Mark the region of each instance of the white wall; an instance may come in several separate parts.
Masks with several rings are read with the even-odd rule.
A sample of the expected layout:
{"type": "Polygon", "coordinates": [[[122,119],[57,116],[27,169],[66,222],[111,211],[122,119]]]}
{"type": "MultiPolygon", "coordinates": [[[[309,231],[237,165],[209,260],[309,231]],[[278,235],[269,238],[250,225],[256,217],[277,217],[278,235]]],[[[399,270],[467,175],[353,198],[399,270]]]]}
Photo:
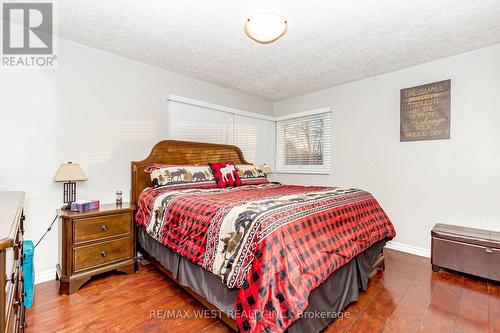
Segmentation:
{"type": "Polygon", "coordinates": [[[273,107],[276,115],[281,115],[328,106],[332,107],[333,142],[332,149],[332,174],[326,176],[277,174],[272,178],[288,183],[321,184],[362,188],[373,193],[394,223],[397,231],[395,242],[404,244],[398,248],[428,255],[430,247],[430,230],[436,222],[441,222],[479,228],[500,230],[500,44],[493,46],[464,54],[332,88],[277,103],[273,107]],[[446,79],[452,79],[451,104],[451,140],[405,142],[399,142],[399,89],[446,79]]]}
{"type": "MultiPolygon", "coordinates": [[[[0,70],[0,190],[21,190],[27,193],[27,224],[26,239],[38,240],[54,216],[62,200],[62,184],[51,181],[61,161],[80,162],[90,179],[86,182],[78,184],[79,198],[100,199],[102,203],[113,202],[115,190],[121,189],[124,193],[124,199],[128,201],[130,186],[130,161],[144,159],[154,143],[162,138],[163,127],[161,123],[167,109],[166,98],[170,93],[249,111],[272,114],[272,103],[203,82],[195,80],[104,52],[60,39],[58,43],[59,67],[54,70],[0,70]]],[[[35,252],[36,271],[44,273],[41,278],[54,278],[54,269],[58,259],[58,228],[54,228],[35,252]]]]}
{"type": "MultiPolygon", "coordinates": [[[[469,53],[325,90],[274,104],[274,115],[280,115],[329,106],[333,109],[332,174],[328,176],[274,174],[273,178],[289,183],[346,186],[364,188],[374,193],[395,224],[399,235],[394,241],[419,249],[424,253],[430,248],[430,230],[436,221],[500,230],[500,195],[496,191],[500,186],[500,45],[469,53]],[[451,140],[399,143],[399,89],[449,78],[452,78],[452,109],[451,140]]],[[[28,224],[26,238],[37,241],[52,219],[62,200],[62,185],[51,181],[60,161],[81,162],[90,180],[79,184],[79,197],[99,199],[103,202],[113,202],[115,189],[123,190],[127,201],[130,187],[130,161],[144,158],[153,144],[162,138],[167,95],[174,94],[249,111],[273,114],[272,103],[60,39],[59,44],[59,67],[55,70],[0,70],[0,189],[27,191],[28,224]]],[[[46,238],[35,253],[36,270],[43,273],[42,278],[53,278],[58,255],[57,226],[46,238]]]]}

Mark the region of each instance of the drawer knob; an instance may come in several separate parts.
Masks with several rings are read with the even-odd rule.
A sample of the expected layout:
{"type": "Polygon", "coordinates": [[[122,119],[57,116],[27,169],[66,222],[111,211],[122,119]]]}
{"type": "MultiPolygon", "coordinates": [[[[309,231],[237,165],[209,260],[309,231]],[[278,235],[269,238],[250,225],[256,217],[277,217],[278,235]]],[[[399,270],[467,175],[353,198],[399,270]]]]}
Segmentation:
{"type": "Polygon", "coordinates": [[[107,231],[108,229],[109,228],[105,225],[102,225],[101,228],[102,231],[107,231]]]}
{"type": "Polygon", "coordinates": [[[107,256],[107,252],[106,251],[102,251],[101,254],[102,257],[106,257],[107,256]]]}
{"type": "Polygon", "coordinates": [[[492,248],[488,248],[487,246],[486,251],[486,253],[492,254],[493,253],[493,249],[492,248]]]}

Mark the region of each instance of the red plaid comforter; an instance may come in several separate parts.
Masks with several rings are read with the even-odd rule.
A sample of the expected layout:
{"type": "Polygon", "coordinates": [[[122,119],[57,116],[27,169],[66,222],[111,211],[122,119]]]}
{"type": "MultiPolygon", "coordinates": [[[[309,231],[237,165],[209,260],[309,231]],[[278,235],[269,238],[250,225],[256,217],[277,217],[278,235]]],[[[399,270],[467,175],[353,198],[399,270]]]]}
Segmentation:
{"type": "Polygon", "coordinates": [[[395,231],[389,219],[377,202],[368,192],[355,189],[278,185],[268,183],[264,184],[221,189],[210,186],[202,188],[165,187],[156,189],[148,188],[140,196],[136,222],[147,230],[150,235],[175,252],[219,276],[229,288],[240,288],[234,312],[240,332],[282,332],[298,319],[307,306],[310,292],[323,282],[329,275],[378,241],[395,236],[395,231]]]}

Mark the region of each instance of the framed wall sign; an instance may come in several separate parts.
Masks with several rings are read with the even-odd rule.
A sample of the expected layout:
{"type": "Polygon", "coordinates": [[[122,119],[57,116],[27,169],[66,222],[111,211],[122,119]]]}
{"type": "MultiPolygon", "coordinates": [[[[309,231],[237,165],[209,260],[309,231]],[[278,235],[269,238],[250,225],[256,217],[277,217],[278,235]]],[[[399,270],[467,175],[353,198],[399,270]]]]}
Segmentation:
{"type": "Polygon", "coordinates": [[[400,141],[434,140],[439,139],[450,139],[450,116],[451,100],[450,96],[451,86],[451,80],[437,82],[400,90],[400,141]]]}

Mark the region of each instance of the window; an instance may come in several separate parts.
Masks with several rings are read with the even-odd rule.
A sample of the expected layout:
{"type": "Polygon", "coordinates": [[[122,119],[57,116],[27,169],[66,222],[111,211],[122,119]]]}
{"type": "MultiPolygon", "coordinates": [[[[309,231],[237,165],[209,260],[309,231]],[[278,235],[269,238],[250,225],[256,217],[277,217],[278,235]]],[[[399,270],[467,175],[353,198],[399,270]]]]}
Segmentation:
{"type": "Polygon", "coordinates": [[[245,114],[235,114],[240,110],[228,110],[224,107],[212,105],[205,106],[203,102],[191,101],[181,101],[169,100],[168,137],[172,139],[203,142],[230,144],[236,145],[241,149],[246,160],[251,163],[258,164],[266,163],[273,166],[274,165],[275,123],[273,119],[260,118],[260,114],[253,117],[241,111],[240,112],[245,114]]]}
{"type": "Polygon", "coordinates": [[[301,117],[277,122],[276,168],[277,172],[304,173],[330,173],[330,124],[331,112],[301,117]]]}
{"type": "Polygon", "coordinates": [[[301,173],[315,173],[326,174],[330,173],[330,131],[331,113],[329,108],[320,109],[287,116],[274,117],[265,115],[255,114],[227,107],[216,105],[179,96],[170,95],[168,100],[169,106],[168,119],[166,123],[166,137],[181,140],[219,143],[236,145],[241,149],[247,161],[256,164],[267,163],[278,172],[301,173]]]}
{"type": "Polygon", "coordinates": [[[169,137],[175,139],[189,141],[203,142],[227,144],[233,142],[233,116],[228,113],[193,105],[175,102],[170,102],[170,113],[169,117],[170,123],[169,137]]]}
{"type": "Polygon", "coordinates": [[[234,115],[234,122],[233,126],[234,130],[234,139],[232,143],[241,149],[247,161],[257,164],[267,163],[274,166],[275,126],[275,122],[273,121],[245,116],[238,115],[234,115]]]}

